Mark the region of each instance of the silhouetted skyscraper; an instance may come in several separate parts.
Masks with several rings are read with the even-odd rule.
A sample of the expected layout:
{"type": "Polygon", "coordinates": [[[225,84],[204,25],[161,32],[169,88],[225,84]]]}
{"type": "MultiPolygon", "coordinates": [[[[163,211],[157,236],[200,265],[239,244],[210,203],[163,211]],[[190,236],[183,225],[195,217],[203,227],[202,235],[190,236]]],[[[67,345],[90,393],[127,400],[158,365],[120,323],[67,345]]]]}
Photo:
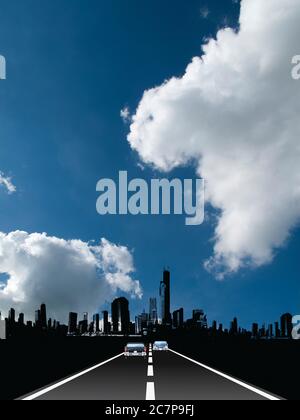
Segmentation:
{"type": "Polygon", "coordinates": [[[145,310],[144,311],[140,316],[136,317],[135,324],[135,332],[136,334],[140,334],[144,331],[142,330],[147,330],[149,323],[149,314],[147,314],[145,310]]]}
{"type": "Polygon", "coordinates": [[[53,328],[54,330],[58,330],[60,327],[60,322],[55,320],[53,322],[53,328]]]}
{"type": "Polygon", "coordinates": [[[109,332],[109,315],[108,311],[104,311],[102,312],[103,318],[103,332],[104,334],[108,334],[109,332]]]}
{"type": "Polygon", "coordinates": [[[173,313],[173,327],[177,329],[178,328],[182,328],[182,327],[184,323],[184,309],[182,308],[173,313]]]}
{"type": "Polygon", "coordinates": [[[238,324],[238,322],[237,318],[234,318],[234,319],[231,324],[230,333],[233,335],[237,335],[239,331],[238,324]]]}
{"type": "Polygon", "coordinates": [[[100,332],[100,318],[99,314],[95,314],[93,317],[93,322],[94,332],[96,333],[100,332]]]}
{"type": "Polygon", "coordinates": [[[266,338],[266,325],[264,324],[260,330],[260,337],[264,338],[265,336],[266,338]]]}
{"type": "Polygon", "coordinates": [[[157,323],[158,319],[157,303],[157,299],[155,298],[150,298],[149,315],[150,322],[154,325],[157,323]]]}
{"type": "Polygon", "coordinates": [[[24,314],[22,313],[19,314],[18,323],[21,327],[22,326],[24,325],[24,314]]]}
{"type": "Polygon", "coordinates": [[[41,326],[41,312],[40,310],[36,310],[35,313],[35,324],[37,328],[40,328],[41,326]]]}
{"type": "Polygon", "coordinates": [[[269,338],[273,338],[273,334],[274,336],[273,331],[273,326],[274,325],[270,324],[268,330],[268,334],[269,338]]]}
{"type": "Polygon", "coordinates": [[[256,323],[254,323],[252,327],[252,334],[253,338],[258,338],[259,332],[259,325],[256,323]]]}
{"type": "Polygon", "coordinates": [[[68,332],[70,334],[76,334],[77,330],[77,326],[78,314],[76,313],[71,313],[73,312],[69,313],[69,317],[68,332]]]}
{"type": "Polygon", "coordinates": [[[46,305],[44,304],[42,304],[40,310],[40,317],[41,327],[45,329],[47,328],[47,318],[46,305]]]}
{"type": "Polygon", "coordinates": [[[15,318],[16,314],[14,309],[12,307],[9,311],[8,318],[8,320],[10,324],[14,324],[15,322],[15,318]]]}
{"type": "Polygon", "coordinates": [[[279,326],[279,324],[277,321],[275,324],[275,336],[276,338],[280,338],[281,334],[279,326]]]}
{"type": "Polygon", "coordinates": [[[79,331],[81,335],[84,334],[86,334],[88,331],[88,313],[85,312],[83,315],[83,320],[79,322],[79,331]]]}
{"type": "Polygon", "coordinates": [[[88,330],[89,334],[94,334],[95,332],[95,323],[93,320],[93,323],[92,321],[88,327],[88,330]]]}
{"type": "Polygon", "coordinates": [[[195,309],[194,311],[193,309],[193,325],[200,329],[207,328],[208,324],[207,322],[207,318],[203,310],[199,309],[195,309]]]}
{"type": "Polygon", "coordinates": [[[293,318],[291,314],[287,313],[287,314],[282,315],[281,320],[281,336],[284,338],[291,338],[293,327],[292,318],[293,318]]]}
{"type": "Polygon", "coordinates": [[[163,277],[163,281],[161,281],[160,286],[161,311],[162,320],[162,324],[165,325],[172,325],[172,319],[170,309],[170,295],[171,297],[170,289],[170,271],[166,270],[164,270],[163,277]]]}
{"type": "Polygon", "coordinates": [[[129,303],[127,299],[125,298],[120,298],[115,300],[112,304],[112,314],[113,332],[117,334],[119,333],[124,334],[129,334],[130,328],[130,322],[129,303]]]}
{"type": "Polygon", "coordinates": [[[199,322],[204,314],[204,311],[199,309],[194,309],[193,312],[193,321],[197,322],[198,320],[199,322]]]}

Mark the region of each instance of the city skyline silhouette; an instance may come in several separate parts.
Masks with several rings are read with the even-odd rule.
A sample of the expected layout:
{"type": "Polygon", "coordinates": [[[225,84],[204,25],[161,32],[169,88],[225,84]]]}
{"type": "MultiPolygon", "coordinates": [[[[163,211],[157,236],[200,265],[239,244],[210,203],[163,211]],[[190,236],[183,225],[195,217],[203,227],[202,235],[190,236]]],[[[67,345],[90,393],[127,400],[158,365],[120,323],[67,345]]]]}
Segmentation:
{"type": "Polygon", "coordinates": [[[251,331],[241,327],[237,316],[233,319],[229,326],[225,326],[216,320],[209,321],[204,309],[196,308],[192,311],[192,318],[186,318],[184,307],[171,311],[171,270],[166,268],[163,271],[163,277],[159,285],[159,300],[155,297],[151,297],[149,301],[149,311],[144,310],[142,314],[131,316],[129,299],[123,297],[115,298],[111,305],[111,312],[103,311],[101,319],[99,313],[93,314],[84,313],[81,320],[78,313],[70,312],[68,325],[65,325],[58,320],[47,318],[47,307],[45,303],[41,304],[40,308],[35,311],[35,322],[29,320],[25,322],[25,317],[23,313],[19,313],[18,318],[15,309],[11,308],[5,320],[0,320],[1,328],[0,339],[15,337],[19,335],[24,336],[28,333],[32,332],[45,335],[50,334],[62,336],[98,336],[103,335],[144,336],[159,333],[184,330],[205,333],[209,335],[229,336],[234,337],[242,336],[254,339],[291,339],[293,330],[292,315],[288,313],[283,314],[279,319],[268,325],[253,322],[251,331]]]}

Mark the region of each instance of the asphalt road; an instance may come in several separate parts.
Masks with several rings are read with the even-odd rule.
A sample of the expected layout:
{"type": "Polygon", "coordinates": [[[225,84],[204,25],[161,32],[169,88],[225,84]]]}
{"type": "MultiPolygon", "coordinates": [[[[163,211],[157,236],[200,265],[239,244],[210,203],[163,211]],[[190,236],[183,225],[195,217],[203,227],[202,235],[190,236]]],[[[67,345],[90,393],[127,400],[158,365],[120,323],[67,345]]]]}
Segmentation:
{"type": "Polygon", "coordinates": [[[172,351],[166,352],[152,353],[150,348],[150,354],[146,359],[140,358],[131,358],[126,360],[124,356],[120,355],[113,359],[89,370],[81,373],[45,389],[36,392],[24,398],[24,400],[92,400],[119,401],[143,401],[147,400],[172,401],[231,400],[277,400],[272,395],[215,371],[172,351]]]}

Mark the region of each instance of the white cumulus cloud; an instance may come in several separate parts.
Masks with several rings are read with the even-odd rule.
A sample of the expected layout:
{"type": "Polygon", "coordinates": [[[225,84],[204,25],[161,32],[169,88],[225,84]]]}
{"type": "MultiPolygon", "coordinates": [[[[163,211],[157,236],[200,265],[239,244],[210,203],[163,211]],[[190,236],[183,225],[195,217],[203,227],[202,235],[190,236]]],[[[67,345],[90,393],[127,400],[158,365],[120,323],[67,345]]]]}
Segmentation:
{"type": "Polygon", "coordinates": [[[134,267],[133,258],[128,248],[116,245],[103,238],[97,245],[87,243],[80,240],[66,240],[44,234],[17,231],[7,234],[0,232],[0,273],[9,279],[0,288],[0,311],[5,314],[12,306],[18,311],[23,312],[31,319],[35,309],[42,303],[46,303],[52,316],[61,321],[66,321],[70,311],[81,312],[96,313],[104,302],[111,299],[117,294],[125,293],[138,298],[142,297],[142,290],[139,281],[133,279],[134,267]]]}
{"type": "Polygon", "coordinates": [[[182,77],[175,77],[158,87],[146,91],[134,116],[128,139],[132,148],[138,152],[143,162],[153,165],[161,171],[168,171],[181,165],[196,163],[198,175],[206,179],[207,199],[219,213],[215,234],[214,252],[206,267],[217,271],[218,275],[237,272],[240,268],[248,266],[257,267],[271,262],[277,250],[285,244],[300,218],[300,84],[291,78],[291,61],[293,56],[300,53],[300,0],[242,0],[239,31],[228,28],[219,31],[215,40],[211,39],[203,46],[204,56],[193,58],[182,77]]]}
{"type": "Polygon", "coordinates": [[[0,186],[3,186],[8,193],[11,194],[15,193],[17,190],[16,186],[13,183],[10,177],[6,177],[0,170],[0,186]]]}

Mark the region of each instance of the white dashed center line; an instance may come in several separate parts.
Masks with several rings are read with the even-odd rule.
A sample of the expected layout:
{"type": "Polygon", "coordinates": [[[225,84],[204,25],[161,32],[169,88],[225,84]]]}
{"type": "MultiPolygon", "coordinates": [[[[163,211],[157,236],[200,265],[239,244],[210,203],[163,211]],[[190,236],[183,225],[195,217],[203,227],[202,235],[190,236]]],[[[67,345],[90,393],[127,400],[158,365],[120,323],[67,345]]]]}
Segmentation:
{"type": "Polygon", "coordinates": [[[155,386],[154,382],[148,382],[147,385],[146,397],[146,401],[155,401],[156,397],[155,396],[155,386]]]}
{"type": "MultiPolygon", "coordinates": [[[[146,396],[146,401],[154,401],[156,400],[155,391],[155,383],[153,382],[149,382],[147,383],[146,396]]],[[[153,358],[152,355],[152,346],[150,343],[149,348],[148,368],[148,370],[147,374],[148,378],[153,378],[154,376],[153,358]]]]}
{"type": "Polygon", "coordinates": [[[154,369],[152,365],[150,366],[149,364],[148,369],[148,377],[153,377],[154,375],[154,369]]]}

